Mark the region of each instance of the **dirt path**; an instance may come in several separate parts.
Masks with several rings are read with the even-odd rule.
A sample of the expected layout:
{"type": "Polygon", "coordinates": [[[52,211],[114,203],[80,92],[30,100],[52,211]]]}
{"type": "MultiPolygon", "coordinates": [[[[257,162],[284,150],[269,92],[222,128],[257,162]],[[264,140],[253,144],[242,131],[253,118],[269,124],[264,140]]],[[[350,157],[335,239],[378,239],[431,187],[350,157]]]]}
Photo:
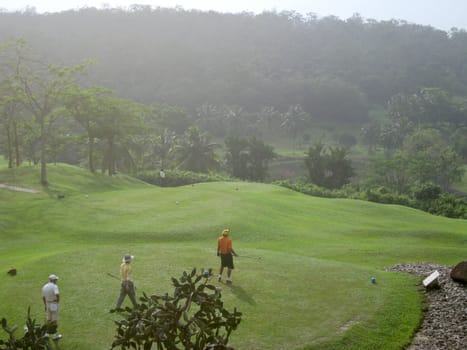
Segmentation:
{"type": "Polygon", "coordinates": [[[0,184],[0,189],[4,189],[16,191],[22,192],[33,193],[41,193],[41,191],[39,190],[32,189],[15,186],[4,184],[0,184]]]}

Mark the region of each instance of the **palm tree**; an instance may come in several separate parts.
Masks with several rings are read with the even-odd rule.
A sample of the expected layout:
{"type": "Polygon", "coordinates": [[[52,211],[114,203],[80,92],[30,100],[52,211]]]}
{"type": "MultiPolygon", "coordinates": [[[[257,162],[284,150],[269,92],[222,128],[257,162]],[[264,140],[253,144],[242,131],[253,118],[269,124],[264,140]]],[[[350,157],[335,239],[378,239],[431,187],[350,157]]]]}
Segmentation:
{"type": "Polygon", "coordinates": [[[303,131],[307,127],[310,120],[309,114],[304,111],[301,106],[297,104],[289,107],[287,111],[283,116],[282,125],[281,123],[281,128],[285,129],[288,134],[292,135],[293,139],[295,140],[299,131],[303,131]]]}
{"type": "Polygon", "coordinates": [[[169,155],[173,148],[175,144],[176,136],[175,132],[171,131],[165,127],[156,138],[154,145],[154,151],[155,155],[159,158],[159,164],[161,169],[167,168],[168,163],[169,155]]]}
{"type": "Polygon", "coordinates": [[[200,132],[197,126],[191,126],[179,143],[176,147],[175,153],[179,169],[202,173],[206,173],[219,168],[219,163],[217,159],[215,151],[221,145],[214,143],[210,143],[209,137],[205,134],[201,133],[200,132]]]}

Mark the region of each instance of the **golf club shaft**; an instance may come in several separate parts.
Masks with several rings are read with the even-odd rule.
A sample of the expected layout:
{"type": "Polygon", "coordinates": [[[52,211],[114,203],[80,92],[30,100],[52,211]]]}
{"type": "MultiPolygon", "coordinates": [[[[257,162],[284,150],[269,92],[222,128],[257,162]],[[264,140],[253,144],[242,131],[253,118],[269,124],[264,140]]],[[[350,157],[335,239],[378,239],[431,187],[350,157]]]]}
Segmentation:
{"type": "Polygon", "coordinates": [[[120,280],[121,279],[117,276],[110,273],[107,273],[107,275],[113,278],[120,280]]]}

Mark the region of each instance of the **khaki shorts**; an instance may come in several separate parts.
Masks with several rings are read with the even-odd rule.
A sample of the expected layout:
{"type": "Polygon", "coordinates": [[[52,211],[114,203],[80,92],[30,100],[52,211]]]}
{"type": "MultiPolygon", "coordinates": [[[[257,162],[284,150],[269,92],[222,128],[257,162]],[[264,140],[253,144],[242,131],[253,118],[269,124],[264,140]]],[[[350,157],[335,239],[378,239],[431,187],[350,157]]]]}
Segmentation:
{"type": "Polygon", "coordinates": [[[59,318],[59,304],[54,302],[55,303],[47,303],[47,320],[50,321],[57,321],[59,318]]]}

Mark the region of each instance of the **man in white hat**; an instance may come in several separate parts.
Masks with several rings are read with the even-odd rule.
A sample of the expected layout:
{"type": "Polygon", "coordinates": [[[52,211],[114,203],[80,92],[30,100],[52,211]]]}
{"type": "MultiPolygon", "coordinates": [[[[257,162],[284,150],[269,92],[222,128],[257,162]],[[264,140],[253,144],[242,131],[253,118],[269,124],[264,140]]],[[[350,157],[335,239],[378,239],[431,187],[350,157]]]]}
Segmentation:
{"type": "Polygon", "coordinates": [[[49,277],[49,282],[44,285],[42,289],[42,297],[45,308],[47,314],[48,330],[47,335],[52,334],[52,338],[55,340],[61,339],[62,335],[57,332],[59,315],[59,306],[60,298],[59,289],[57,283],[59,277],[52,273],[49,277]]]}
{"type": "Polygon", "coordinates": [[[131,279],[131,266],[130,264],[134,257],[134,256],[127,254],[123,257],[120,267],[121,287],[120,295],[117,301],[116,305],[116,309],[119,309],[124,300],[125,296],[128,295],[133,305],[136,306],[137,304],[135,296],[135,289],[133,281],[131,279]]]}

